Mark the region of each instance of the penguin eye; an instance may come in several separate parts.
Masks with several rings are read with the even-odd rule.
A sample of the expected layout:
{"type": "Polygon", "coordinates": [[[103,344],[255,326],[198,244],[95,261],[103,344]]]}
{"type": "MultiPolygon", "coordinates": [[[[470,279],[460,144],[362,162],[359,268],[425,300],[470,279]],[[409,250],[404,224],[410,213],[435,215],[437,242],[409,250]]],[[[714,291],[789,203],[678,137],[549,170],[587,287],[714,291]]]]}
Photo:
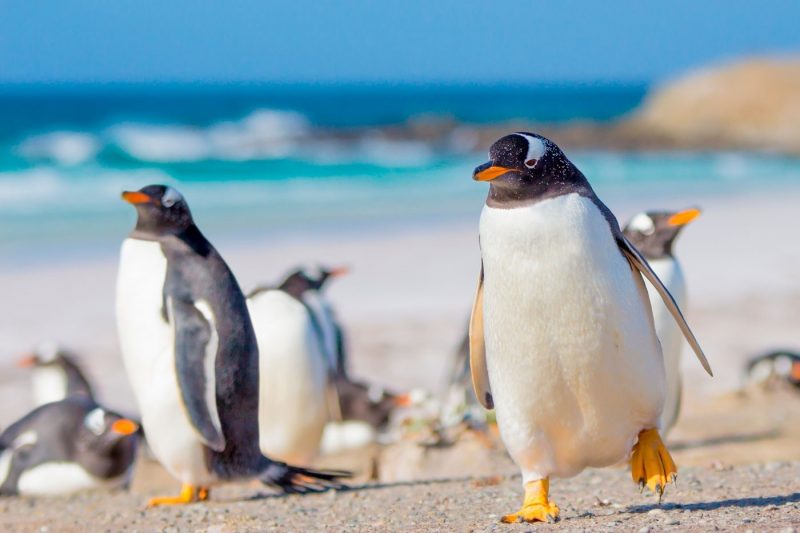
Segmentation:
{"type": "Polygon", "coordinates": [[[173,206],[175,204],[175,200],[171,198],[164,198],[162,201],[162,205],[165,207],[169,208],[173,206]]]}
{"type": "Polygon", "coordinates": [[[525,161],[525,166],[530,169],[534,168],[538,162],[538,160],[536,159],[530,159],[525,161]]]}

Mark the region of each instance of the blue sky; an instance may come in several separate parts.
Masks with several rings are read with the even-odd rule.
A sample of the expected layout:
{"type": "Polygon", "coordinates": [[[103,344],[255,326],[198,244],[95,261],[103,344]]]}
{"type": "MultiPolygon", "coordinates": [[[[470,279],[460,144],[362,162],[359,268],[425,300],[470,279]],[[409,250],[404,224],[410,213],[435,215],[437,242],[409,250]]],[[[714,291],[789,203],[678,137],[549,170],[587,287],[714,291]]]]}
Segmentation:
{"type": "Polygon", "coordinates": [[[633,83],[659,81],[693,67],[746,54],[800,52],[800,1],[681,0],[665,2],[626,0],[602,2],[577,1],[467,0],[444,2],[433,0],[370,1],[366,0],[219,1],[191,0],[0,0],[0,83],[154,83],[213,82],[356,83],[360,82],[526,84],[582,81],[633,83]]]}

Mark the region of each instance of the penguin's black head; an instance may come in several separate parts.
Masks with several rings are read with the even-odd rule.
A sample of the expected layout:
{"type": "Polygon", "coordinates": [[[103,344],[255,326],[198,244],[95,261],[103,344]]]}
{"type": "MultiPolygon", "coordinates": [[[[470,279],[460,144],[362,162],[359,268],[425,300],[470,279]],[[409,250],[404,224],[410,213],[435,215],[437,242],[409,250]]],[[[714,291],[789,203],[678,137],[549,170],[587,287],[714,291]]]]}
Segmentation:
{"type": "Polygon", "coordinates": [[[525,132],[518,132],[503,137],[495,142],[489,149],[489,161],[475,169],[473,177],[476,181],[490,181],[493,187],[520,188],[565,177],[575,169],[557,145],[548,139],[536,134],[525,132]]]}
{"type": "Polygon", "coordinates": [[[161,235],[178,234],[194,224],[188,205],[181,194],[174,188],[162,185],[149,185],[137,191],[126,191],[122,193],[122,198],[136,207],[138,216],[136,227],[136,232],[156,237],[161,235]]]}
{"type": "Polygon", "coordinates": [[[690,208],[680,211],[650,211],[637,214],[628,222],[623,231],[625,235],[647,259],[654,260],[672,256],[672,248],[675,239],[684,227],[700,215],[701,211],[697,208],[690,208]]]}
{"type": "Polygon", "coordinates": [[[291,272],[280,285],[279,289],[298,297],[305,292],[309,290],[320,290],[328,279],[346,274],[349,270],[345,267],[339,267],[330,269],[325,267],[308,268],[304,267],[291,272]]]}

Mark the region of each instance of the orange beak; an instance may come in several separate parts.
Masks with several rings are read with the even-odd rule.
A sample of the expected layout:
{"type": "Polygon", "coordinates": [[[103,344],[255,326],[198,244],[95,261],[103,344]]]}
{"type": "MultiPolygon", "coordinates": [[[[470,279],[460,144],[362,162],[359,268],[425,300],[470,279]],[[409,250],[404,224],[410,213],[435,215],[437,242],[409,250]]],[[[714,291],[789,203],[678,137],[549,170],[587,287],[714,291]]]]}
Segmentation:
{"type": "Polygon", "coordinates": [[[27,354],[19,359],[16,364],[20,368],[28,368],[32,367],[36,365],[38,361],[38,357],[34,354],[27,354]]]}
{"type": "Polygon", "coordinates": [[[151,203],[151,198],[147,195],[137,191],[125,191],[121,195],[122,199],[130,203],[135,205],[140,204],[151,203]]]}
{"type": "Polygon", "coordinates": [[[791,375],[794,380],[800,382],[800,363],[797,362],[792,365],[791,375]]]}
{"type": "Polygon", "coordinates": [[[688,224],[696,218],[701,214],[700,210],[696,208],[691,208],[679,212],[672,215],[668,220],[668,225],[673,226],[682,226],[688,224]]]}
{"type": "Polygon", "coordinates": [[[515,170],[509,168],[487,164],[486,165],[482,165],[476,169],[473,175],[473,179],[477,181],[491,181],[501,176],[506,173],[515,170]]]}
{"type": "Polygon", "coordinates": [[[348,274],[350,270],[349,268],[345,266],[340,266],[342,267],[337,267],[330,270],[329,272],[329,276],[332,277],[339,277],[348,274]]]}
{"type": "Polygon", "coordinates": [[[394,404],[399,407],[410,407],[413,403],[410,392],[409,393],[399,395],[394,398],[394,404]]]}
{"type": "Polygon", "coordinates": [[[130,435],[134,433],[139,430],[139,425],[135,422],[131,420],[127,419],[119,419],[112,424],[111,429],[112,431],[121,435],[126,436],[130,435]]]}

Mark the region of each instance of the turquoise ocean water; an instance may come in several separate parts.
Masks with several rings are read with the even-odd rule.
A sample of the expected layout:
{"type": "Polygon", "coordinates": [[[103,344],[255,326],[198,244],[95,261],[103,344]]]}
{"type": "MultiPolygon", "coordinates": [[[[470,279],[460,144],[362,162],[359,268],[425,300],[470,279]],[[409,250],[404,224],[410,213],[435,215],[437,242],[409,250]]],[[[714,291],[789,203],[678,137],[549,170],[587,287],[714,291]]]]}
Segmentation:
{"type": "MultiPolygon", "coordinates": [[[[475,126],[519,119],[545,123],[612,119],[627,113],[643,100],[644,87],[471,88],[327,88],[315,87],[268,89],[118,88],[0,89],[0,249],[3,263],[12,258],[29,258],[104,248],[129,231],[133,212],[119,200],[119,191],[154,183],[171,183],[184,192],[203,227],[213,226],[215,234],[245,237],[280,233],[288,228],[311,232],[462,218],[475,215],[486,189],[470,181],[472,168],[483,160],[486,147],[474,146],[475,126]]],[[[653,208],[663,199],[747,191],[758,187],[800,185],[800,161],[787,157],[737,153],[643,153],[583,152],[569,154],[604,196],[635,198],[653,208]]]]}

